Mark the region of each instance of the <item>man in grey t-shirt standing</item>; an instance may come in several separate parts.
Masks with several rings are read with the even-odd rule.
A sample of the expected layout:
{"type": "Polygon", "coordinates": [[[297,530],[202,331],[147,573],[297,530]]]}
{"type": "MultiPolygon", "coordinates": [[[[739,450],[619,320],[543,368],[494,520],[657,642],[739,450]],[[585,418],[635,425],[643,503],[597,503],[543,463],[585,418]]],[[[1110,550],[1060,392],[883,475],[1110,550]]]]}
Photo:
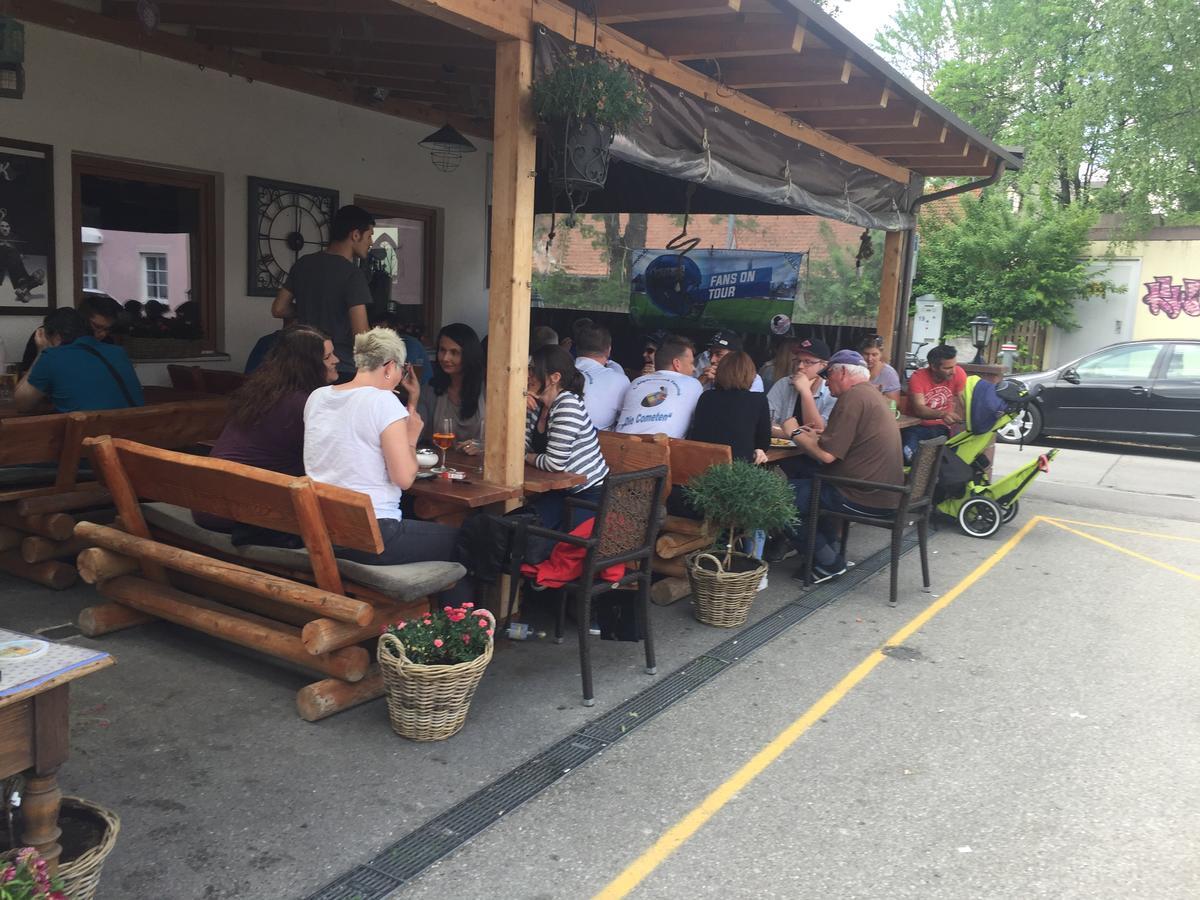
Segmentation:
{"type": "Polygon", "coordinates": [[[282,319],[294,319],[300,324],[310,325],[324,331],[331,338],[338,361],[339,382],[354,376],[353,349],[354,336],[368,330],[368,307],[373,303],[366,277],[355,261],[366,257],[373,243],[375,221],[371,214],[356,205],[346,205],[336,212],[331,223],[330,244],[324,251],[309,254],[297,260],[274,299],[271,310],[273,316],[282,319]]]}

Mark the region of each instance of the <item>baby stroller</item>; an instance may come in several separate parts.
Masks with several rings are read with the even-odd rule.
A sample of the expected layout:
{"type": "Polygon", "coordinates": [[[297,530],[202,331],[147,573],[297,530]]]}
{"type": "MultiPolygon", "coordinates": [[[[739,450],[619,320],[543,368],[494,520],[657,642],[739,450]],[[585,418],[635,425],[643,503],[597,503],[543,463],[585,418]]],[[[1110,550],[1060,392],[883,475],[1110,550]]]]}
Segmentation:
{"type": "Polygon", "coordinates": [[[1054,449],[1012,472],[993,481],[988,476],[989,461],[984,454],[995,432],[1013,420],[1034,398],[1020,381],[1004,381],[998,386],[973,375],[968,377],[964,393],[965,429],[946,440],[935,495],[938,510],[955,518],[963,531],[970,536],[988,538],[1017,515],[1020,495],[1040,472],[1048,471],[1050,461],[1059,452],[1054,449]]]}

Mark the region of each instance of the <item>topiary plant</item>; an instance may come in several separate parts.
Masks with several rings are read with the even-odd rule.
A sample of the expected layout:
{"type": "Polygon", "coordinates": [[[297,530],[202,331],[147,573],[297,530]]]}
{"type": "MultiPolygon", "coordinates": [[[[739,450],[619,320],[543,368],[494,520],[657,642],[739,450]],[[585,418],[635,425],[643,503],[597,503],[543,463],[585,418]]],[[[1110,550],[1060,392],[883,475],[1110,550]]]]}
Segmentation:
{"type": "Polygon", "coordinates": [[[777,530],[798,521],[793,489],[776,471],[739,460],[728,464],[715,465],[690,480],[684,487],[685,497],[708,521],[726,530],[728,537],[724,563],[727,568],[731,564],[733,549],[738,536],[759,530],[768,531],[777,530]]]}

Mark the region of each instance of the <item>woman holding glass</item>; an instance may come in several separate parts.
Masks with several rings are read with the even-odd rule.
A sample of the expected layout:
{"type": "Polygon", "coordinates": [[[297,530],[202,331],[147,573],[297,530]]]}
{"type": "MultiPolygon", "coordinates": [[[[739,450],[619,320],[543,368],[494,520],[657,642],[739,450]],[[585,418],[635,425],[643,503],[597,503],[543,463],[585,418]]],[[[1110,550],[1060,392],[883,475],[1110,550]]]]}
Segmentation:
{"type": "MultiPolygon", "coordinates": [[[[379,555],[337,547],[335,551],[340,557],[371,565],[389,565],[426,561],[456,561],[457,528],[437,523],[402,518],[400,507],[402,492],[412,485],[418,470],[415,448],[424,423],[417,409],[421,392],[418,379],[406,361],[406,349],[402,337],[390,329],[378,327],[355,336],[353,356],[357,371],[352,381],[313,390],[305,407],[304,461],[306,473],[315,480],[366,493],[371,498],[385,548],[379,555]],[[410,396],[407,409],[393,391],[401,385],[410,396]]],[[[442,601],[455,603],[472,599],[472,586],[465,580],[441,594],[442,601]]]]}
{"type": "Polygon", "coordinates": [[[484,355],[478,335],[470,326],[462,323],[450,323],[439,332],[432,378],[422,395],[418,409],[425,423],[420,438],[423,445],[434,440],[434,433],[453,434],[457,448],[470,455],[482,453],[484,434],[484,355]],[[452,422],[449,429],[442,427],[447,418],[452,422]]]}

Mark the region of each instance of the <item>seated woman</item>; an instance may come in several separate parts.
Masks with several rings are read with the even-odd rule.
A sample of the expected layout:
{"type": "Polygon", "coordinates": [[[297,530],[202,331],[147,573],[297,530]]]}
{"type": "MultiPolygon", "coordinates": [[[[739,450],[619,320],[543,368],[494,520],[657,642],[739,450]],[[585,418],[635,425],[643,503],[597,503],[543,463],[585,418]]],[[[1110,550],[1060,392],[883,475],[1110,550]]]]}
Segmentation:
{"type": "MultiPolygon", "coordinates": [[[[299,477],[304,474],[304,408],[310,394],[318,388],[336,382],[338,376],[332,342],[321,331],[308,326],[294,326],[283,330],[262,364],[231,396],[228,420],[210,454],[210,458],[233,461],[299,477]]],[[[213,530],[231,532],[235,522],[198,511],[193,515],[197,524],[213,530]]]]}
{"type": "Polygon", "coordinates": [[[467,324],[454,323],[444,326],[439,333],[432,376],[429,386],[422,392],[419,412],[425,424],[419,439],[427,445],[445,418],[452,420],[457,448],[472,456],[481,453],[483,448],[485,412],[483,390],[485,366],[482,346],[476,332],[467,324]]]}
{"type": "MultiPolygon", "coordinates": [[[[354,336],[354,361],[358,371],[350,382],[318,388],[310,395],[304,410],[304,459],[306,473],[315,480],[366,493],[371,498],[385,548],[380,554],[335,547],[339,557],[371,565],[390,565],[426,561],[456,561],[457,527],[401,518],[400,502],[403,490],[411,486],[418,471],[415,448],[424,423],[418,411],[420,384],[406,361],[406,349],[402,337],[390,329],[377,327],[354,336]],[[407,410],[393,391],[402,385],[410,397],[407,410]]],[[[451,604],[473,599],[473,588],[466,579],[440,595],[443,601],[451,604]]]]}
{"type": "Polygon", "coordinates": [[[564,501],[567,494],[591,502],[598,502],[603,482],[610,472],[600,449],[597,433],[582,400],[584,379],[575,366],[570,353],[555,343],[535,349],[530,359],[527,400],[526,462],[542,470],[557,472],[570,472],[585,476],[585,481],[577,487],[535,495],[527,501],[538,513],[545,527],[568,531],[592,515],[587,510],[576,510],[569,523],[566,519],[564,501]]]}
{"type": "MultiPolygon", "coordinates": [[[[766,462],[766,453],[771,441],[771,413],[766,394],[749,390],[756,375],[753,359],[743,351],[724,355],[718,366],[713,390],[707,391],[699,398],[687,435],[689,440],[729,445],[733,459],[762,464],[766,462]]],[[[668,497],[667,506],[669,514],[691,518],[701,517],[684,499],[681,486],[677,486],[668,497]]]]}
{"type": "Polygon", "coordinates": [[[899,402],[901,385],[898,373],[890,364],[884,362],[882,350],[883,338],[877,334],[866,338],[860,342],[858,349],[864,360],[871,375],[870,383],[876,386],[887,399],[894,402],[899,402]]]}

